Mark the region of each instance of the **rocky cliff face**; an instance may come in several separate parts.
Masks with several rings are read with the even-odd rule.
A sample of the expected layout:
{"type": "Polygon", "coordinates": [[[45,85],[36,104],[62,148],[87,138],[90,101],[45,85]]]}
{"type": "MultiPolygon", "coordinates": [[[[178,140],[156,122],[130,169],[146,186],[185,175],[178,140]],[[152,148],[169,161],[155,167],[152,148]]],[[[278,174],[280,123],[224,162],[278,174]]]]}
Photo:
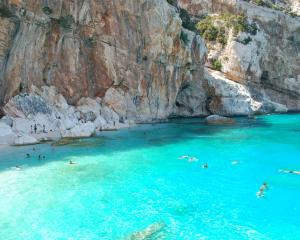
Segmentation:
{"type": "MultiPolygon", "coordinates": [[[[268,112],[290,110],[298,111],[300,108],[300,94],[299,90],[300,82],[300,18],[296,16],[299,13],[296,6],[300,2],[296,0],[286,1],[260,1],[260,6],[254,3],[259,1],[225,0],[179,0],[178,5],[183,8],[187,9],[190,14],[201,21],[206,18],[208,13],[211,18],[212,25],[221,31],[220,25],[227,27],[221,43],[217,41],[207,41],[207,46],[209,50],[207,65],[213,67],[211,63],[217,60],[219,64],[219,70],[223,72],[224,76],[227,80],[236,82],[246,88],[253,100],[260,103],[261,108],[255,109],[248,105],[249,112],[268,112]],[[238,32],[240,27],[245,27],[239,21],[245,17],[247,24],[251,27],[255,26],[255,31],[247,29],[234,34],[234,27],[237,27],[238,32]],[[222,21],[227,23],[222,25],[222,21]]],[[[216,95],[212,94],[212,103],[218,102],[219,104],[211,104],[210,111],[229,114],[233,111],[226,111],[227,105],[225,99],[228,101],[228,93],[216,95]]],[[[207,80],[211,80],[213,76],[209,76],[207,80]]],[[[206,36],[207,40],[211,35],[206,36]]],[[[213,92],[221,92],[217,90],[213,92]]]]}
{"type": "MultiPolygon", "coordinates": [[[[206,51],[204,43],[198,35],[182,28],[182,22],[175,8],[161,0],[145,0],[141,1],[131,0],[122,1],[116,0],[103,1],[89,0],[83,0],[73,1],[69,0],[41,1],[29,0],[17,1],[7,1],[7,10],[13,14],[11,18],[4,17],[0,18],[0,48],[1,80],[0,101],[3,105],[13,96],[22,92],[27,92],[33,84],[38,87],[45,85],[55,85],[59,92],[64,95],[70,104],[75,104],[83,97],[99,97],[105,99],[106,103],[123,117],[133,118],[141,121],[165,118],[177,111],[175,103],[177,96],[188,84],[202,79],[206,51]]],[[[193,105],[189,110],[199,112],[193,105]]]]}
{"type": "MultiPolygon", "coordinates": [[[[70,105],[78,105],[81,99],[87,97],[100,99],[101,104],[118,114],[119,119],[142,121],[142,122],[162,119],[172,116],[195,116],[212,114],[235,115],[243,115],[300,109],[300,28],[299,5],[297,0],[283,1],[265,1],[258,6],[257,1],[227,0],[180,0],[176,1],[154,0],[56,0],[46,1],[24,0],[0,0],[0,105],[5,106],[11,98],[19,94],[30,93],[34,89],[46,86],[54,86],[58,92],[64,96],[70,105]],[[237,29],[227,24],[227,29],[221,29],[223,36],[216,40],[207,35],[200,36],[201,31],[189,23],[195,24],[207,18],[207,14],[213,18],[212,24],[217,28],[232,15],[244,17],[253,30],[237,29]],[[221,71],[218,73],[212,70],[204,70],[204,66],[221,71]]],[[[4,107],[6,115],[14,115],[8,110],[12,108],[4,107]]],[[[28,114],[24,114],[23,118],[28,118],[28,114]]]]}

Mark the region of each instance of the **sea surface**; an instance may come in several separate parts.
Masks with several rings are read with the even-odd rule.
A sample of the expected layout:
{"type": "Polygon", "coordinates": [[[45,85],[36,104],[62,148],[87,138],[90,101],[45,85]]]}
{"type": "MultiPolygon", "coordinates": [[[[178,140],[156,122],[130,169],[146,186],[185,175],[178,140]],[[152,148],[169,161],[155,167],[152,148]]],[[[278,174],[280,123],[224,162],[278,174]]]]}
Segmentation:
{"type": "Polygon", "coordinates": [[[172,120],[168,123],[138,126],[134,128],[111,132],[104,132],[94,138],[22,147],[0,147],[0,240],[110,240],[143,239],[147,240],[166,239],[176,240],[213,239],[270,239],[274,240],[285,239],[291,240],[300,239],[300,175],[279,172],[280,169],[295,170],[300,171],[300,114],[259,116],[255,119],[237,118],[237,124],[225,126],[210,126],[205,124],[203,119],[172,120]],[[256,195],[260,187],[265,181],[268,187],[260,198],[256,195]],[[70,160],[77,164],[70,165],[70,160]],[[209,168],[202,168],[205,163],[209,168]],[[31,158],[25,157],[28,152],[31,158]]]}

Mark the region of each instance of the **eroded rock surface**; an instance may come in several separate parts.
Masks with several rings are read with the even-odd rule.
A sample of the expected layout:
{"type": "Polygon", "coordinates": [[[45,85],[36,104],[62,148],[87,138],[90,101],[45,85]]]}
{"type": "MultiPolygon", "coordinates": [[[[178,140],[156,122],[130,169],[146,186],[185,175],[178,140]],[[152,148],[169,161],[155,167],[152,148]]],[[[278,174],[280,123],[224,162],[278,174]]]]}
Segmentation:
{"type": "Polygon", "coordinates": [[[176,9],[163,0],[130,0],[122,1],[116,0],[101,2],[94,0],[73,1],[69,0],[49,1],[21,0],[22,1],[8,1],[10,9],[14,14],[14,18],[9,21],[5,18],[0,18],[6,25],[3,26],[3,47],[0,51],[0,61],[3,52],[8,52],[1,70],[0,81],[0,103],[6,104],[10,98],[20,93],[30,91],[32,85],[39,87],[46,85],[56,86],[58,90],[66,99],[69,104],[75,105],[83,97],[102,98],[120,117],[140,121],[148,121],[154,119],[162,119],[171,115],[176,109],[175,103],[177,95],[186,83],[201,80],[206,52],[204,43],[198,35],[182,28],[182,22],[176,9]],[[15,33],[11,47],[7,42],[13,31],[15,33]],[[18,21],[18,26],[10,30],[12,23],[18,21]],[[184,33],[185,41],[181,40],[184,33]]]}
{"type": "Polygon", "coordinates": [[[235,123],[235,120],[231,118],[217,115],[212,115],[208,116],[205,120],[208,124],[214,125],[218,125],[233,124],[235,123]]]}
{"type": "Polygon", "coordinates": [[[18,137],[28,135],[38,140],[50,138],[85,136],[91,136],[94,131],[126,127],[135,122],[147,122],[156,121],[174,116],[204,116],[215,114],[230,116],[292,111],[300,111],[300,33],[299,0],[281,1],[263,0],[263,6],[258,6],[257,1],[229,0],[180,0],[176,1],[154,0],[115,0],[107,1],[85,0],[78,1],[66,0],[46,1],[24,0],[0,1],[0,116],[8,115],[0,121],[7,124],[18,137]],[[228,16],[245,18],[244,26],[233,26],[231,22],[216,41],[212,36],[204,36],[194,25],[208,16],[222,16],[212,24],[217,25],[228,16]],[[205,66],[219,71],[204,70],[205,66]]]}
{"type": "Polygon", "coordinates": [[[9,144],[13,143],[17,145],[32,144],[40,140],[45,140],[58,139],[62,137],[90,137],[97,131],[109,129],[117,129],[125,127],[129,127],[132,123],[126,120],[121,121],[118,114],[104,104],[100,98],[95,99],[87,98],[80,99],[77,106],[68,105],[64,97],[58,93],[55,87],[49,87],[45,86],[40,89],[33,86],[29,94],[22,94],[11,98],[4,108],[6,116],[2,118],[0,124],[2,135],[0,144],[9,144]],[[9,136],[7,141],[5,141],[5,136],[9,136]]]}
{"type": "MultiPolygon", "coordinates": [[[[222,37],[223,44],[218,43],[218,41],[207,41],[208,53],[208,58],[207,63],[208,67],[213,67],[209,62],[217,60],[221,63],[221,70],[229,81],[233,81],[242,84],[254,97],[258,94],[260,99],[263,91],[263,97],[274,103],[285,106],[286,109],[292,111],[300,111],[300,105],[299,81],[300,71],[300,18],[290,12],[297,13],[296,7],[300,1],[272,1],[264,0],[263,6],[259,6],[251,3],[256,1],[230,0],[179,0],[177,4],[199,20],[208,14],[208,15],[221,17],[212,23],[217,27],[220,21],[228,16],[236,19],[240,16],[245,16],[248,23],[253,29],[243,32],[234,33],[234,23],[230,22],[227,25],[228,29],[222,37]]],[[[265,108],[263,112],[273,112],[276,108],[265,108]]],[[[232,112],[239,112],[239,109],[233,110],[232,112]]],[[[223,112],[228,112],[225,108],[223,112]]],[[[239,97],[243,98],[243,94],[239,97]]]]}

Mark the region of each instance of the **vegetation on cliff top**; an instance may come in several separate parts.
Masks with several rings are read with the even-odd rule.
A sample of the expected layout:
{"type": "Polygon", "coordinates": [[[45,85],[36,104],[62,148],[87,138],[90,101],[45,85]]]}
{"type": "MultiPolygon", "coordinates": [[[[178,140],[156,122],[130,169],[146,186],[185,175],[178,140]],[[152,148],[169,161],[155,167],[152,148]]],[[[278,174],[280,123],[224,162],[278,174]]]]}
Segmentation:
{"type": "Polygon", "coordinates": [[[203,20],[199,21],[196,27],[199,32],[204,39],[208,41],[216,41],[224,46],[227,42],[227,36],[230,30],[234,31],[233,32],[234,36],[237,36],[241,32],[246,32],[252,35],[256,35],[258,29],[256,23],[249,23],[246,17],[242,15],[235,15],[233,14],[226,13],[219,15],[212,15],[206,16],[203,20]]]}
{"type": "Polygon", "coordinates": [[[13,14],[8,7],[4,5],[0,5],[0,17],[7,18],[9,18],[13,16],[13,14]]]}
{"type": "Polygon", "coordinates": [[[245,0],[243,1],[249,2],[258,6],[260,6],[270,8],[274,10],[281,11],[293,17],[299,16],[297,14],[290,9],[291,8],[286,5],[287,4],[286,1],[285,1],[278,3],[273,1],[267,0],[245,0]]]}

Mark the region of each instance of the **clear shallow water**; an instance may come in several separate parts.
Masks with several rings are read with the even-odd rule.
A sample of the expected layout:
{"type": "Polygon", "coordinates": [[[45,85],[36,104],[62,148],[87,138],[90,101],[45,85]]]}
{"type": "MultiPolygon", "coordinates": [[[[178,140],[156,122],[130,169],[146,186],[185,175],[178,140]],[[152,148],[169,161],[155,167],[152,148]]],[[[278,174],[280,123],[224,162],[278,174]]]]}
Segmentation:
{"type": "Polygon", "coordinates": [[[73,144],[53,148],[50,144],[38,145],[35,152],[29,147],[0,149],[0,239],[7,240],[48,240],[82,239],[86,240],[103,239],[127,239],[134,232],[142,230],[155,223],[164,223],[165,227],[159,232],[145,239],[296,239],[300,239],[300,175],[278,173],[278,169],[300,170],[300,115],[271,115],[252,120],[240,118],[236,126],[207,126],[200,119],[184,120],[174,120],[166,124],[140,126],[129,130],[103,133],[97,138],[78,141],[73,144]],[[268,181],[269,189],[263,198],[256,198],[256,192],[264,181],[268,181]],[[199,162],[191,162],[177,159],[183,155],[191,155],[199,158],[199,162]],[[47,156],[45,161],[40,161],[36,158],[39,154],[47,156]],[[72,166],[67,164],[70,159],[79,164],[72,166]],[[207,162],[210,168],[204,169],[200,166],[207,162]],[[28,152],[33,156],[29,159],[24,158],[28,152]],[[20,165],[22,170],[14,169],[15,165],[20,165]],[[238,164],[231,163],[238,160],[238,164]]]}

